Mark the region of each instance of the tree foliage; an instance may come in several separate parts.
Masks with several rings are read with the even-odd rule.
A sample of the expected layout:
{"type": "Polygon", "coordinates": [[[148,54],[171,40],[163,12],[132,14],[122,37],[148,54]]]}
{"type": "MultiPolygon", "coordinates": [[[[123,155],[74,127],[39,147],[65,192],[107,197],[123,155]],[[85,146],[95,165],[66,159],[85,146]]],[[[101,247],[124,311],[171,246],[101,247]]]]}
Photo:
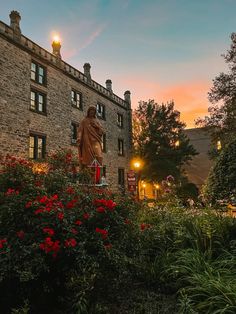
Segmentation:
{"type": "Polygon", "coordinates": [[[144,161],[143,176],[151,180],[161,180],[170,174],[177,178],[181,178],[181,167],[185,162],[189,161],[196,152],[192,145],[189,144],[189,140],[183,132],[185,125],[184,123],[180,121],[180,113],[174,109],[174,103],[172,102],[165,104],[159,105],[152,100],[147,102],[143,101],[139,102],[138,109],[134,110],[133,121],[133,137],[135,154],[141,157],[144,161]]]}
{"type": "Polygon", "coordinates": [[[235,137],[236,131],[236,33],[231,34],[231,41],[232,39],[230,50],[223,56],[227,64],[229,69],[228,73],[220,73],[213,81],[213,85],[208,93],[209,99],[212,105],[208,108],[209,115],[204,117],[197,120],[197,125],[203,126],[211,133],[213,142],[214,141],[221,139],[223,144],[229,143],[235,137]]]}
{"type": "Polygon", "coordinates": [[[209,202],[214,203],[218,200],[230,200],[233,196],[236,197],[236,140],[233,140],[221,153],[217,160],[208,177],[207,183],[205,189],[205,196],[209,202]]]}

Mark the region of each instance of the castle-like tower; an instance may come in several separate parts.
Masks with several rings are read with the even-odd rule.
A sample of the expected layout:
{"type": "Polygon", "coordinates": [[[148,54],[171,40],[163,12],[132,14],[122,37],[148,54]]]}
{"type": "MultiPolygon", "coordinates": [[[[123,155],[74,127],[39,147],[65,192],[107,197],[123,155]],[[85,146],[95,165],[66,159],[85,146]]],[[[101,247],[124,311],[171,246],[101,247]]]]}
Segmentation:
{"type": "Polygon", "coordinates": [[[92,79],[91,72],[91,67],[89,63],[84,63],[84,74],[62,60],[60,42],[54,41],[52,45],[53,51],[50,53],[23,35],[20,28],[20,14],[16,11],[12,11],[10,15],[10,26],[0,21],[0,155],[9,154],[39,159],[45,158],[48,152],[62,148],[70,148],[77,151],[76,142],[77,127],[85,115],[89,106],[94,104],[97,108],[97,114],[106,132],[103,138],[104,163],[107,180],[111,186],[115,188],[125,185],[125,178],[129,165],[131,146],[131,108],[130,91],[125,91],[123,100],[113,93],[111,80],[106,80],[106,88],[92,79]]]}

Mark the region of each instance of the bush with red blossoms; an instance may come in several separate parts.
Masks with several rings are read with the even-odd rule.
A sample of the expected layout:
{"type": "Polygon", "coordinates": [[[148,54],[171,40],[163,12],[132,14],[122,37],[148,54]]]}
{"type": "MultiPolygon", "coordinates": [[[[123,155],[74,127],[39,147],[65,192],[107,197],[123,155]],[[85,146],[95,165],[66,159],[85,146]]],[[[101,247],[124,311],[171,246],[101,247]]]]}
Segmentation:
{"type": "Polygon", "coordinates": [[[11,308],[20,307],[28,299],[33,313],[48,313],[58,307],[73,314],[82,300],[82,296],[86,297],[88,308],[98,302],[105,302],[104,296],[111,298],[124,284],[121,279],[123,273],[127,280],[127,263],[131,255],[138,251],[136,238],[140,230],[133,222],[137,204],[128,198],[121,199],[116,197],[109,191],[95,188],[79,187],[69,180],[61,181],[61,174],[52,168],[48,173],[34,173],[30,162],[8,156],[2,163],[2,171],[0,179],[0,288],[2,292],[0,296],[0,312],[10,313],[11,308]],[[51,186],[47,186],[53,176],[54,180],[51,186]]]}

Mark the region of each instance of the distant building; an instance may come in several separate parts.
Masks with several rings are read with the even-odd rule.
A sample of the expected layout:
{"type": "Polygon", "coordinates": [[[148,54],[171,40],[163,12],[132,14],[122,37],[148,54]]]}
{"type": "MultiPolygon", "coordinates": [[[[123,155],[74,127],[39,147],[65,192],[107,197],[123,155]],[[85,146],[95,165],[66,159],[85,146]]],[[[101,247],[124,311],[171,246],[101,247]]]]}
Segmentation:
{"type": "Polygon", "coordinates": [[[10,15],[10,26],[0,21],[0,155],[9,154],[27,157],[34,159],[42,159],[51,151],[63,148],[70,148],[77,151],[76,143],[77,127],[85,115],[89,106],[94,104],[97,108],[97,114],[106,132],[103,138],[104,163],[107,180],[110,185],[117,188],[125,185],[125,180],[130,158],[132,126],[131,117],[131,106],[130,91],[125,91],[123,100],[113,93],[111,80],[106,80],[106,88],[92,79],[90,71],[90,63],[84,63],[84,74],[62,60],[60,49],[60,42],[56,41],[52,43],[53,53],[47,51],[23,35],[20,28],[20,14],[16,11],[12,11],[10,15]]]}
{"type": "Polygon", "coordinates": [[[195,184],[200,188],[204,183],[208,175],[210,169],[213,163],[209,158],[208,153],[212,147],[210,136],[203,128],[194,128],[190,129],[183,130],[190,140],[190,145],[191,143],[198,153],[198,155],[192,157],[192,161],[189,162],[189,165],[185,165],[184,168],[188,177],[189,181],[195,184]]]}

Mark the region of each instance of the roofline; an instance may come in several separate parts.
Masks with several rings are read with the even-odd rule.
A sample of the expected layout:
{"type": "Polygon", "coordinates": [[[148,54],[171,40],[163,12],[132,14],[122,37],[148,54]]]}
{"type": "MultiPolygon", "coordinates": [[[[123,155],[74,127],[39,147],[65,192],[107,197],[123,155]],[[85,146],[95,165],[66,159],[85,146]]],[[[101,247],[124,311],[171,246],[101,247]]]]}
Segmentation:
{"type": "Polygon", "coordinates": [[[101,95],[124,109],[129,110],[131,109],[130,104],[126,101],[104,87],[100,84],[93,80],[89,80],[84,74],[61,59],[57,57],[31,40],[25,36],[21,34],[19,40],[15,39],[13,29],[2,21],[0,21],[0,36],[3,37],[15,45],[40,59],[61,71],[68,76],[77,81],[78,81],[87,87],[95,91],[101,95]]]}

